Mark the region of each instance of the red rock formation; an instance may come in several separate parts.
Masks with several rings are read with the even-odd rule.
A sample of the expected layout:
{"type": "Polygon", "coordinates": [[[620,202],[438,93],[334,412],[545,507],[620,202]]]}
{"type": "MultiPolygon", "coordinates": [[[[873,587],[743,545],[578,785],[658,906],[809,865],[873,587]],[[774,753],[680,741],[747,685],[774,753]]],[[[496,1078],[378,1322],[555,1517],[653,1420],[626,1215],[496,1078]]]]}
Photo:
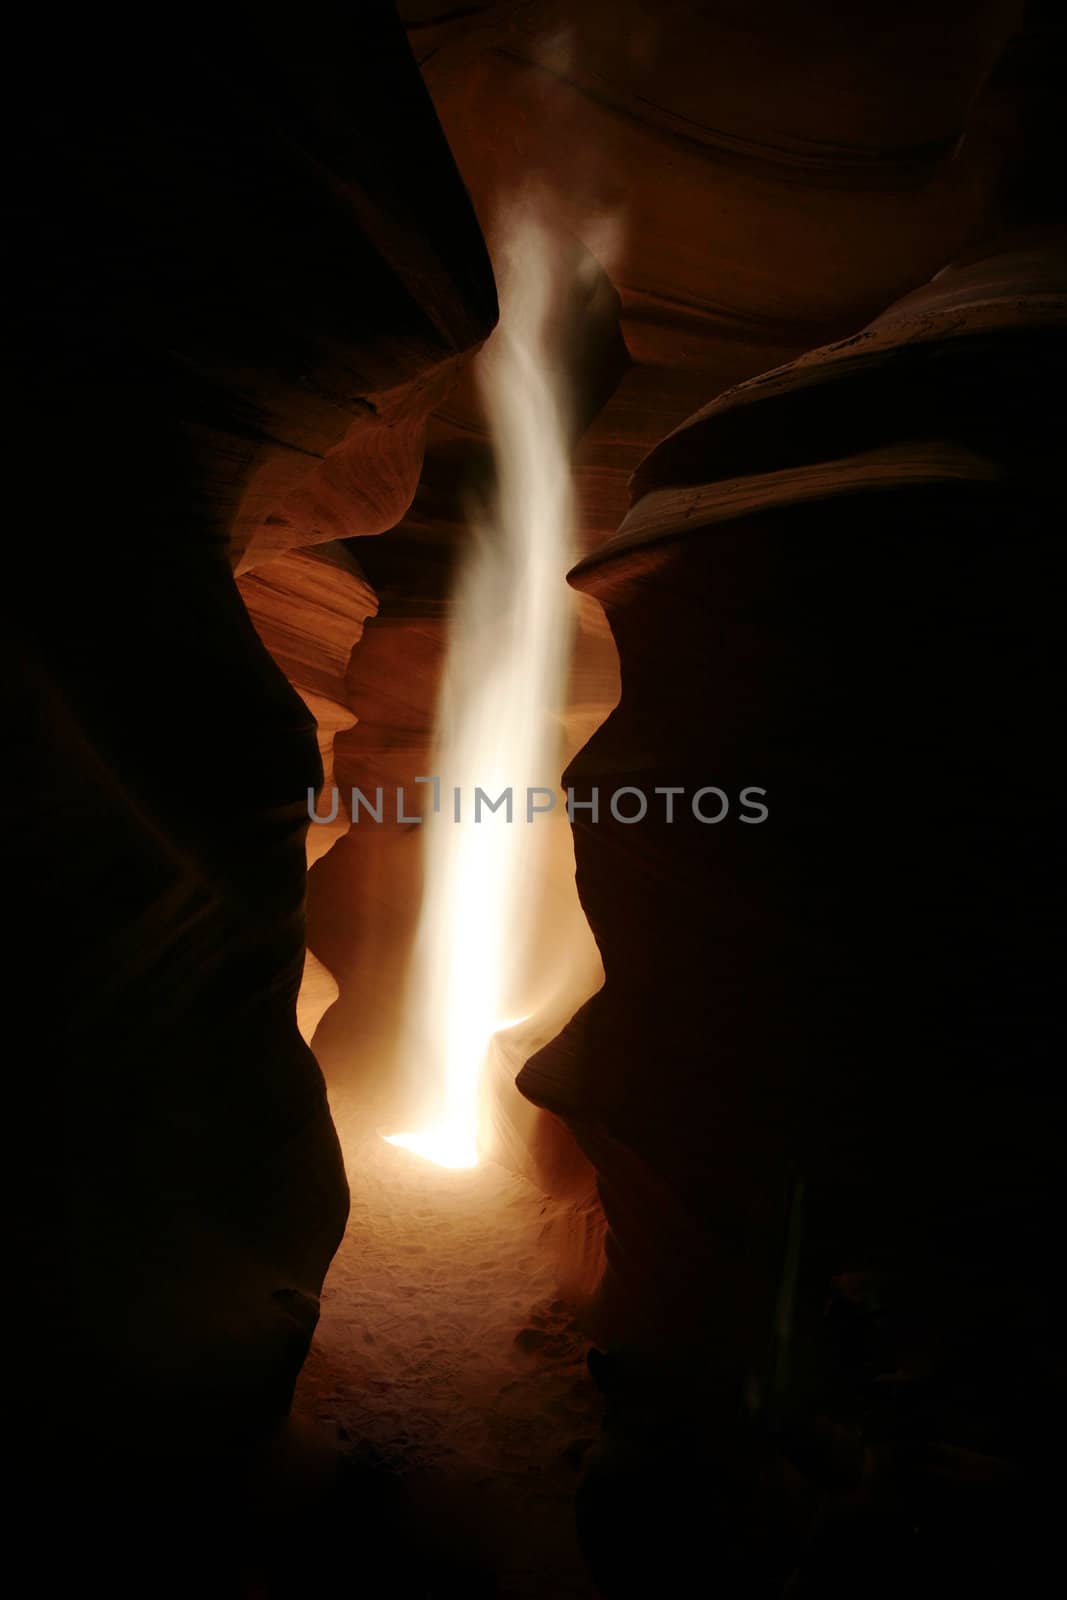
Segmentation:
{"type": "MultiPolygon", "coordinates": [[[[356,717],[346,702],[346,679],[353,650],[363,636],[364,622],[378,611],[378,602],[349,549],[345,545],[328,543],[292,551],[239,576],[237,586],[260,639],[314,716],[323,771],[323,789],[328,796],[334,784],[334,739],[338,733],[355,725],[356,717]]],[[[309,828],[307,844],[308,866],[320,858],[347,828],[345,814],[339,810],[336,820],[309,828]]],[[[327,799],[320,809],[325,816],[332,808],[327,799]]]]}
{"type": "MultiPolygon", "coordinates": [[[[345,680],[352,651],[362,637],[364,621],[377,611],[377,601],[349,550],[341,544],[322,544],[288,553],[238,577],[238,589],[260,638],[314,717],[323,775],[323,802],[316,814],[329,818],[335,778],[333,750],[336,734],[353,726],[357,719],[344,702],[345,680]]],[[[302,1038],[309,1044],[323,1015],[338,997],[338,987],[331,973],[312,953],[307,951],[297,1006],[297,1019],[302,1038]]],[[[338,806],[337,815],[308,828],[306,843],[307,865],[312,867],[348,829],[347,813],[338,806]]]]}

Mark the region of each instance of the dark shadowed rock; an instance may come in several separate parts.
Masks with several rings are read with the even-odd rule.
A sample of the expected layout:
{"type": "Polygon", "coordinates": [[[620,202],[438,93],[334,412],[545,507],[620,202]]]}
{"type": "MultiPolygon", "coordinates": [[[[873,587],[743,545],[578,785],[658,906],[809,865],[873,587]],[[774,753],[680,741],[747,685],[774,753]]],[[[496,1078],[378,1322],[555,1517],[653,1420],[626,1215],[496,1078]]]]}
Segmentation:
{"type": "MultiPolygon", "coordinates": [[[[108,1503],[123,1506],[124,1527],[107,1566],[109,1586],[159,1591],[231,1534],[244,1454],[284,1416],[348,1206],[344,1172],[317,1064],[297,1031],[295,1005],[304,957],[306,793],[323,779],[314,718],[258,639],[230,572],[295,546],[390,526],[408,505],[419,471],[422,419],[495,319],[494,283],[476,222],[392,7],[314,2],[298,15],[274,5],[158,12],[149,31],[125,14],[20,19],[8,41],[19,84],[11,92],[17,336],[8,375],[17,397],[11,520],[20,530],[5,592],[6,722],[18,755],[5,818],[16,957],[9,981],[29,1026],[12,1081],[23,1235],[13,1273],[31,1316],[18,1383],[26,1412],[13,1433],[34,1465],[23,1474],[33,1513],[48,1509],[95,1583],[108,1503]],[[137,1570],[137,1528],[171,1552],[154,1579],[137,1570]],[[76,1443],[77,1483],[55,1469],[76,1443]]],[[[287,618],[265,615],[271,568],[258,566],[259,623],[296,683],[333,703],[372,594],[342,575],[337,637],[310,615],[323,600],[296,581],[287,618]]],[[[224,1543],[195,1587],[223,1590],[224,1543]]],[[[286,573],[321,574],[317,567],[293,556],[286,573]]]]}

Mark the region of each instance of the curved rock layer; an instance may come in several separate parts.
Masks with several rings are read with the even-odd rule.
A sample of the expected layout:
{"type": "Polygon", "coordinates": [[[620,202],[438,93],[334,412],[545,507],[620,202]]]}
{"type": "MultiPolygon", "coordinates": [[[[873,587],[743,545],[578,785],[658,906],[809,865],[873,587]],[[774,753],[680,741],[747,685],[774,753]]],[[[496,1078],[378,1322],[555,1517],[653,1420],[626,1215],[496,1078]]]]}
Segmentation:
{"type": "Polygon", "coordinates": [[[291,551],[239,576],[236,584],[260,639],[315,718],[319,752],[323,765],[322,804],[314,809],[324,820],[309,828],[306,849],[310,868],[348,828],[343,813],[325,821],[333,809],[328,800],[335,782],[334,743],[337,734],[352,727],[358,719],[345,702],[346,679],[353,650],[363,636],[364,622],[377,613],[378,601],[347,545],[327,543],[291,551]]]}
{"type": "MultiPolygon", "coordinates": [[[[337,734],[352,727],[357,719],[344,702],[345,680],[352,651],[362,637],[364,621],[377,612],[377,600],[348,549],[342,544],[328,543],[289,552],[240,576],[236,584],[260,639],[301,697],[315,720],[319,755],[322,762],[322,794],[306,838],[306,858],[309,869],[347,832],[348,821],[339,807],[335,816],[329,800],[335,785],[333,744],[337,734]]],[[[329,970],[308,950],[297,1000],[297,1024],[302,1037],[309,1045],[324,1013],[338,999],[339,987],[329,970]]]]}

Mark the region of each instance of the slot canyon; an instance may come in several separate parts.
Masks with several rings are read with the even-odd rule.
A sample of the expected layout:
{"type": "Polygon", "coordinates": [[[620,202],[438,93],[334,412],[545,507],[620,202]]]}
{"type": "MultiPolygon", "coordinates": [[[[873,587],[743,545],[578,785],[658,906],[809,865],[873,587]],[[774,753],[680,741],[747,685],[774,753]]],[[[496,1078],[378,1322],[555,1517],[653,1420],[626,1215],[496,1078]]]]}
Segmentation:
{"type": "Polygon", "coordinates": [[[1067,288],[1063,195],[1067,18],[1051,0],[470,0],[261,0],[203,7],[19,12],[9,23],[11,425],[4,604],[10,1114],[17,1226],[9,1282],[13,1593],[261,1600],[350,1593],[418,1600],[651,1600],[1038,1594],[1055,1578],[1063,1488],[1061,830],[1063,407],[1067,288]]]}

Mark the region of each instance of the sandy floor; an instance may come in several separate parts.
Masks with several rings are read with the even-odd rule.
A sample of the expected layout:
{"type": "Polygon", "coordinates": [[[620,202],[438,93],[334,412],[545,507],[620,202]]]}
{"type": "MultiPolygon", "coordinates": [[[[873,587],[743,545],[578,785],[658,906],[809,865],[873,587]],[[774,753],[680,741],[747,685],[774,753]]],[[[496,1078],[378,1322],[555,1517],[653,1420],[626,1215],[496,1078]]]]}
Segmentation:
{"type": "Polygon", "coordinates": [[[443,1508],[494,1568],[501,1597],[588,1597],[591,1592],[574,1534],[573,1498],[583,1452],[598,1430],[598,1405],[583,1359],[588,1345],[556,1291],[553,1253],[546,1236],[555,1211],[526,1181],[488,1163],[469,1171],[445,1171],[383,1141],[354,1108],[335,1100],[334,1113],[345,1151],[352,1196],[351,1221],[325,1287],[320,1325],[297,1392],[296,1415],[324,1426],[403,1477],[421,1502],[443,1508]]]}

